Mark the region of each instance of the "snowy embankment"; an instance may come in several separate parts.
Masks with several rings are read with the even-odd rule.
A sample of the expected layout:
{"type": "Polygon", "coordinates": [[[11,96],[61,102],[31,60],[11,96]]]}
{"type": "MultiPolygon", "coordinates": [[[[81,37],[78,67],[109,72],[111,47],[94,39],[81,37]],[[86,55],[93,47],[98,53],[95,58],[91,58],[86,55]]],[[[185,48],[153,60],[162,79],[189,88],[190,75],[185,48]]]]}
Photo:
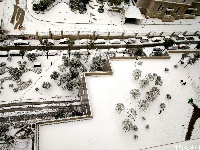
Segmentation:
{"type": "MultiPolygon", "coordinates": [[[[180,63],[177,68],[172,67],[180,60],[181,54],[171,54],[172,58],[169,60],[142,60],[145,62],[140,66],[134,66],[135,60],[126,60],[122,61],[114,60],[110,62],[114,72],[113,76],[106,76],[100,77],[92,76],[86,78],[90,97],[91,107],[93,111],[93,119],[91,120],[79,122],[53,125],[40,127],[40,136],[39,140],[40,150],[55,150],[53,149],[61,150],[70,149],[77,150],[82,149],[87,150],[91,149],[112,150],[119,150],[123,149],[130,150],[134,147],[135,150],[184,141],[187,130],[187,128],[192,112],[192,106],[187,103],[188,98],[195,98],[194,103],[200,106],[197,95],[193,89],[191,83],[192,85],[191,77],[198,85],[200,84],[199,79],[200,71],[198,68],[200,62],[192,66],[188,65],[185,69],[180,63]],[[139,87],[139,83],[133,79],[132,74],[133,70],[137,68],[143,71],[141,79],[148,73],[156,73],[161,76],[163,82],[163,86],[156,86],[160,89],[161,93],[154,102],[152,102],[146,112],[141,112],[138,108],[137,101],[144,98],[144,93],[154,86],[155,86],[152,81],[147,88],[141,89],[139,87]],[[135,108],[137,115],[136,121],[131,120],[133,124],[138,126],[138,131],[134,131],[124,132],[122,129],[122,121],[128,118],[126,113],[128,108],[135,108]],[[130,94],[130,90],[138,87],[142,94],[140,98],[136,100],[133,99],[130,94]],[[115,110],[115,105],[120,102],[125,104],[125,110],[119,115],[115,110]],[[159,106],[163,101],[166,105],[165,110],[159,115],[159,106]],[[173,99],[167,99],[165,95],[170,93],[173,99]],[[184,80],[188,83],[185,85],[180,84],[180,80],[184,80]],[[138,134],[138,139],[134,140],[133,136],[138,134]],[[145,125],[149,124],[150,128],[146,130],[145,125]],[[164,72],[164,68],[169,68],[168,72],[164,72]],[[146,121],[142,119],[142,116],[146,117],[146,121]]],[[[200,134],[198,127],[198,122],[197,120],[192,138],[196,139],[200,134]]],[[[171,148],[175,148],[173,144],[171,148]]],[[[164,149],[162,146],[160,149],[164,149]]],[[[170,147],[169,145],[166,149],[170,147]]]]}

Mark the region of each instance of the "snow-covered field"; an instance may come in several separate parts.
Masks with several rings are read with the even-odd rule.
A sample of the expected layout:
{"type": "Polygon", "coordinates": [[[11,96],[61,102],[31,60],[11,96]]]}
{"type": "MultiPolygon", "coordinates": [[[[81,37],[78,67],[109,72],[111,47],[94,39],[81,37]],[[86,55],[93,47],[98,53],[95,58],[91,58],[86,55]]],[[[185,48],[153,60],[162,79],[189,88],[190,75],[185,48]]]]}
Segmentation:
{"type": "MultiPolygon", "coordinates": [[[[91,76],[86,78],[88,87],[91,107],[93,116],[92,120],[65,123],[61,124],[42,126],[40,128],[39,138],[40,150],[81,150],[79,149],[88,150],[123,150],[136,150],[183,141],[184,141],[187,128],[192,112],[192,106],[187,103],[188,98],[193,98],[195,103],[200,107],[200,99],[198,91],[191,85],[194,81],[196,86],[200,86],[200,62],[192,66],[183,67],[180,63],[178,69],[173,67],[179,60],[182,54],[169,54],[173,57],[169,60],[142,60],[145,62],[140,66],[135,66],[135,60],[112,60],[111,64],[114,73],[113,76],[100,76],[102,77],[91,76]],[[146,113],[142,112],[138,109],[137,101],[132,98],[130,94],[130,89],[139,88],[139,83],[132,78],[132,71],[137,68],[141,69],[143,78],[148,73],[156,73],[161,76],[164,82],[160,89],[162,94],[157,97],[156,101],[151,103],[146,113]],[[138,126],[139,130],[126,132],[122,131],[122,123],[127,117],[127,109],[134,107],[137,111],[137,116],[136,121],[131,120],[133,124],[138,126]],[[120,102],[125,103],[125,110],[119,115],[115,110],[115,105],[120,102]],[[163,101],[166,105],[165,110],[159,115],[159,106],[163,101]],[[169,93],[173,97],[169,101],[165,95],[169,93]],[[180,80],[186,81],[187,85],[181,85],[180,80]],[[169,68],[169,72],[165,72],[163,68],[169,68]],[[150,125],[149,129],[144,128],[146,124],[150,125]],[[136,134],[139,138],[135,140],[133,137],[136,134]],[[146,120],[142,120],[142,116],[146,117],[146,120]]],[[[70,11],[67,5],[62,3],[57,5],[45,14],[37,14],[32,11],[31,0],[20,0],[19,6],[25,11],[25,15],[23,24],[25,31],[14,30],[14,25],[10,23],[14,8],[15,0],[3,0],[0,4],[0,19],[3,19],[3,29],[8,30],[10,35],[21,34],[35,34],[36,32],[61,31],[75,33],[80,30],[82,34],[89,34],[96,30],[98,34],[106,35],[109,31],[113,35],[120,35],[123,31],[127,35],[138,33],[138,35],[145,35],[151,31],[151,35],[156,35],[161,32],[165,35],[169,35],[173,32],[181,34],[185,31],[190,31],[187,33],[193,33],[200,30],[199,26],[200,22],[200,15],[194,19],[184,19],[176,20],[172,23],[165,23],[158,19],[142,19],[140,25],[127,24],[123,24],[124,18],[118,14],[105,11],[103,14],[98,14],[95,0],[89,4],[95,7],[95,9],[88,7],[88,11],[85,15],[74,14],[70,11]],[[86,24],[75,24],[80,22],[86,24]],[[91,13],[96,15],[91,17],[91,13]]],[[[18,91],[17,96],[8,86],[10,81],[5,82],[5,88],[1,94],[0,100],[10,102],[20,97],[22,99],[32,98],[37,99],[43,97],[49,99],[56,96],[58,91],[55,85],[48,90],[36,94],[35,87],[41,85],[42,81],[47,79],[52,71],[57,67],[61,60],[60,56],[47,58],[38,57],[38,61],[40,61],[46,71],[42,76],[29,72],[22,75],[23,81],[32,78],[34,85],[25,90],[18,91]],[[8,94],[4,91],[11,92],[15,94],[8,94]],[[49,67],[52,61],[54,67],[49,67]],[[40,78],[39,82],[36,81],[40,78]]],[[[200,137],[199,120],[197,120],[192,135],[192,139],[196,139],[200,137]]],[[[157,148],[151,148],[157,150],[175,150],[177,145],[174,145],[157,148]]],[[[185,142],[181,145],[199,145],[200,140],[191,141],[185,142]]],[[[151,83],[148,88],[142,89],[141,99],[144,99],[144,93],[150,90],[154,83],[151,83]]],[[[14,66],[20,58],[13,58],[12,62],[6,64],[14,66]]],[[[32,67],[33,63],[28,62],[27,66],[32,67]]],[[[153,48],[144,49],[149,53],[153,48]]],[[[60,96],[63,96],[67,94],[58,92],[60,96]]],[[[3,57],[0,61],[5,61],[3,57]]]]}
{"type": "MultiPolygon", "coordinates": [[[[172,58],[169,60],[142,60],[145,62],[140,66],[134,66],[135,60],[112,60],[111,65],[114,73],[113,76],[103,76],[99,77],[95,76],[91,76],[86,78],[90,98],[90,102],[93,113],[93,118],[92,120],[73,122],[61,124],[42,126],[40,128],[40,136],[39,138],[40,150],[52,150],[56,149],[58,150],[71,149],[75,150],[82,149],[87,150],[91,149],[108,150],[119,150],[124,149],[129,150],[133,149],[137,150],[162,145],[184,141],[188,125],[192,112],[192,106],[187,103],[188,98],[193,98],[195,103],[200,106],[199,96],[191,85],[194,80],[196,85],[200,86],[200,70],[199,68],[200,62],[192,66],[187,66],[185,69],[182,64],[178,64],[179,67],[175,69],[173,66],[180,60],[181,54],[171,54],[172,58]],[[132,73],[135,68],[142,70],[142,75],[141,79],[148,73],[157,73],[163,80],[163,85],[159,88],[161,93],[154,102],[151,103],[146,113],[139,110],[137,105],[137,101],[132,98],[129,91],[134,88],[139,88],[138,81],[133,80],[132,73]],[[124,132],[122,129],[122,121],[128,118],[126,113],[128,108],[135,108],[137,115],[136,121],[131,120],[133,124],[138,126],[138,131],[134,131],[124,132]],[[118,102],[123,102],[125,106],[125,110],[120,115],[116,112],[115,107],[118,102]],[[165,109],[159,116],[159,106],[163,101],[166,105],[165,109]],[[170,93],[172,97],[170,100],[166,98],[166,94],[170,93]],[[180,80],[184,80],[188,83],[185,85],[180,84],[180,80]],[[138,140],[133,138],[134,134],[138,135],[138,140]],[[169,68],[169,72],[165,72],[163,68],[169,68]],[[150,128],[146,130],[145,125],[149,124],[150,128]],[[142,119],[142,116],[146,117],[146,121],[142,119]]],[[[199,121],[198,119],[192,134],[192,139],[200,138],[199,121]]],[[[142,92],[141,99],[144,99],[144,93],[154,86],[156,86],[152,82],[148,87],[140,90],[142,92]]],[[[177,144],[165,148],[161,147],[158,149],[174,149],[177,144]]],[[[193,142],[194,144],[199,142],[199,140],[193,142]]]]}

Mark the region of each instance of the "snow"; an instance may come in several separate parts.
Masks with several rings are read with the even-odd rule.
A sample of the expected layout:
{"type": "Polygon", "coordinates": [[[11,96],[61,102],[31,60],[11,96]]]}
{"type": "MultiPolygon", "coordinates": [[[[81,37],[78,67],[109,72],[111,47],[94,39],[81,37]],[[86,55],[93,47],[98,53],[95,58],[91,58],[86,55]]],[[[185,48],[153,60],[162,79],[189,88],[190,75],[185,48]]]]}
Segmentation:
{"type": "MultiPolygon", "coordinates": [[[[186,101],[193,96],[196,104],[200,105],[199,97],[200,98],[198,86],[200,85],[200,76],[199,62],[193,66],[189,66],[185,68],[179,64],[177,69],[173,67],[179,60],[182,54],[169,54],[173,57],[169,60],[143,60],[143,65],[135,67],[135,60],[112,60],[111,64],[114,74],[111,76],[91,77],[86,77],[91,107],[93,115],[93,119],[85,121],[79,121],[40,127],[40,150],[63,150],[68,149],[79,150],[84,148],[84,150],[95,149],[111,150],[132,149],[137,150],[171,143],[184,141],[186,131],[192,112],[192,108],[186,101]],[[139,83],[133,80],[132,71],[137,68],[141,69],[143,78],[149,72],[155,72],[162,77],[164,81],[161,90],[161,94],[150,106],[146,113],[140,111],[135,100],[130,95],[130,90],[134,88],[139,88],[139,83]],[[128,118],[126,112],[131,107],[135,108],[138,113],[136,121],[131,121],[139,127],[138,132],[132,131],[125,133],[122,129],[122,121],[128,118]],[[115,105],[120,102],[124,103],[127,109],[119,115],[115,110],[115,105]],[[166,103],[166,109],[158,116],[160,102],[166,103]],[[167,101],[166,97],[167,92],[172,95],[172,99],[167,101]],[[188,83],[184,86],[178,82],[182,79],[188,83]],[[132,139],[135,133],[140,137],[136,140],[132,139]],[[150,130],[145,129],[146,124],[150,124],[150,130]],[[148,119],[144,121],[140,118],[144,115],[148,119]],[[165,67],[169,68],[169,72],[164,72],[165,67]]],[[[3,0],[0,4],[0,19],[3,19],[3,29],[8,30],[10,35],[35,34],[37,30],[40,35],[47,35],[50,29],[54,35],[60,35],[60,31],[63,30],[64,34],[76,35],[79,30],[81,35],[93,34],[95,30],[97,35],[108,35],[108,31],[111,35],[130,35],[145,36],[149,33],[154,36],[158,35],[163,32],[162,36],[171,35],[173,32],[178,35],[183,34],[186,30],[188,35],[200,30],[199,24],[200,22],[200,15],[194,19],[182,19],[171,22],[163,22],[159,19],[145,19],[144,14],[140,24],[141,25],[124,24],[124,17],[115,12],[109,11],[110,7],[106,4],[104,13],[98,13],[97,10],[100,4],[95,1],[89,3],[94,9],[87,6],[88,11],[85,15],[76,14],[71,11],[66,3],[60,3],[44,14],[37,14],[32,11],[32,0],[21,0],[19,5],[25,12],[25,16],[23,24],[25,31],[14,30],[13,24],[10,23],[14,8],[15,0],[3,0]]],[[[35,84],[22,91],[15,93],[7,86],[12,83],[16,86],[16,82],[10,81],[4,83],[4,89],[1,94],[1,103],[5,103],[24,100],[42,101],[49,100],[59,100],[58,95],[63,97],[67,100],[72,100],[76,98],[73,92],[69,93],[67,98],[65,92],[61,92],[59,88],[51,82],[53,86],[48,90],[40,89],[40,93],[35,91],[35,87],[39,87],[45,79],[49,79],[49,75],[61,62],[61,55],[51,57],[47,60],[43,56],[39,56],[37,61],[41,62],[43,69],[42,74],[35,74],[31,72],[27,72],[22,76],[22,80],[27,81],[30,77],[35,84]],[[12,92],[12,94],[8,94],[4,91],[12,92]],[[52,61],[54,66],[49,67],[52,61]]],[[[198,139],[200,134],[199,127],[199,120],[197,120],[192,135],[192,139],[198,139]]],[[[16,55],[11,62],[7,62],[5,58],[0,58],[1,61],[6,61],[8,66],[17,66],[17,62],[21,57],[16,55]]],[[[200,140],[183,142],[181,145],[186,145],[199,144],[200,140]]],[[[176,144],[164,147],[154,148],[155,150],[174,149],[176,144]]],[[[147,55],[151,54],[152,46],[144,49],[147,55]]],[[[145,93],[154,85],[151,83],[149,87],[143,90],[143,98],[145,93]]],[[[31,45],[39,45],[39,41],[31,40],[31,45]]],[[[24,58],[28,62],[27,67],[33,67],[33,63],[24,58]]],[[[14,45],[13,41],[7,41],[7,44],[14,45]]],[[[136,44],[140,44],[140,40],[136,38],[136,44]]],[[[109,50],[105,49],[100,52],[106,52],[109,50]]],[[[58,45],[59,41],[55,41],[55,45],[58,45]]],[[[191,49],[195,47],[192,43],[191,49]]],[[[1,76],[8,76],[7,73],[1,76]]],[[[196,36],[194,40],[199,40],[196,36]]],[[[106,40],[106,44],[110,43],[106,40]]]]}
{"type": "MultiPolygon", "coordinates": [[[[179,61],[181,54],[169,54],[173,57],[169,60],[143,60],[143,65],[134,67],[134,60],[112,60],[111,64],[114,74],[111,76],[91,77],[86,77],[87,85],[90,98],[90,102],[93,113],[93,119],[91,120],[65,123],[48,126],[40,126],[40,135],[39,140],[40,146],[40,150],[52,149],[63,150],[67,148],[76,150],[81,149],[87,150],[92,149],[98,149],[119,150],[124,149],[129,150],[133,148],[137,150],[157,146],[178,142],[184,141],[187,128],[192,112],[192,107],[186,102],[190,97],[194,98],[197,105],[200,106],[199,97],[192,88],[192,82],[190,79],[194,80],[197,85],[200,85],[199,79],[200,71],[199,69],[197,69],[200,64],[199,62],[193,66],[189,66],[185,68],[180,64],[178,64],[179,67],[175,69],[173,66],[179,61]],[[130,89],[139,88],[139,83],[133,79],[132,74],[133,70],[137,68],[142,70],[142,78],[148,73],[157,73],[163,80],[163,85],[160,87],[161,93],[154,102],[151,103],[146,113],[142,112],[138,110],[137,101],[132,98],[130,94],[130,89]],[[137,112],[137,116],[136,121],[131,120],[133,124],[138,126],[139,130],[135,131],[124,132],[122,129],[122,121],[128,118],[126,111],[130,108],[134,108],[137,112]],[[125,111],[119,114],[114,110],[117,103],[124,103],[125,107],[125,111]],[[159,115],[159,106],[163,101],[166,105],[166,109],[159,115]],[[180,84],[181,78],[188,83],[185,86],[180,84]],[[168,100],[165,95],[169,93],[172,97],[172,99],[168,100]],[[134,133],[140,137],[136,140],[133,138],[134,133]],[[146,124],[150,125],[149,130],[145,129],[146,124]],[[163,68],[169,68],[169,72],[165,72],[163,68]],[[146,117],[146,120],[142,120],[142,116],[146,117]]],[[[197,139],[200,133],[197,121],[191,138],[197,139]]],[[[154,85],[151,83],[146,89],[139,89],[143,93],[141,97],[154,85]]],[[[157,148],[158,149],[167,149],[181,144],[179,144],[157,148]]],[[[187,144],[192,142],[197,144],[199,140],[182,143],[182,145],[187,144]]]]}
{"type": "Polygon", "coordinates": [[[92,9],[91,7],[87,6],[88,12],[82,15],[78,14],[75,14],[69,10],[68,5],[64,3],[60,3],[44,14],[37,14],[33,12],[31,2],[32,4],[32,0],[26,2],[22,0],[20,0],[20,7],[25,10],[25,16],[23,25],[26,29],[21,31],[17,30],[14,30],[13,26],[10,22],[11,17],[13,12],[15,1],[4,0],[4,1],[0,3],[0,7],[3,8],[0,12],[3,19],[3,28],[9,31],[9,34],[35,34],[37,30],[40,34],[44,33],[44,34],[49,32],[49,30],[57,32],[63,30],[65,34],[77,34],[77,31],[81,31],[85,32],[90,33],[94,31],[101,33],[112,32],[121,32],[119,33],[125,32],[126,34],[137,33],[143,33],[147,34],[149,31],[158,33],[163,32],[169,33],[176,32],[183,32],[187,31],[192,32],[199,31],[200,16],[197,16],[196,19],[184,19],[176,20],[173,22],[163,22],[159,19],[145,19],[144,15],[142,15],[144,19],[142,19],[140,25],[124,24],[124,17],[114,12],[106,11],[111,8],[105,4],[105,12],[99,14],[97,10],[100,4],[96,6],[95,2],[90,2],[90,5],[96,9],[92,9]],[[94,16],[90,15],[94,13],[94,16]],[[80,22],[82,24],[76,24],[80,22]],[[96,20],[92,19],[95,18],[96,20]]]}

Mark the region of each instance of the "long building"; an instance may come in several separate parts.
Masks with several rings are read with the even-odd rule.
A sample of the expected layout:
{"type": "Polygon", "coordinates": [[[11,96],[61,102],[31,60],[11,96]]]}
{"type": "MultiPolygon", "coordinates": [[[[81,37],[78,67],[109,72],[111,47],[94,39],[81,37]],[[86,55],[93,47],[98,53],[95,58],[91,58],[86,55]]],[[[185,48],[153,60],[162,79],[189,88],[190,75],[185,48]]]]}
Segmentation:
{"type": "Polygon", "coordinates": [[[174,20],[183,19],[194,19],[196,15],[197,16],[200,15],[200,0],[135,0],[136,4],[136,5],[140,10],[142,14],[144,14],[146,18],[157,18],[162,19],[163,22],[173,22],[174,20]]]}

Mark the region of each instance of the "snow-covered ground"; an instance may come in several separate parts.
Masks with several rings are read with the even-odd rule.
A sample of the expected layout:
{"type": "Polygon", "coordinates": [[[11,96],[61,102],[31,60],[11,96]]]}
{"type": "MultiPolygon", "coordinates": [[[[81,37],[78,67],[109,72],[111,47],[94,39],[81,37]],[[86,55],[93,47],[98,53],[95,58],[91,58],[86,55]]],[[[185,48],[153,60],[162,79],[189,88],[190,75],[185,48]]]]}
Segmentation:
{"type": "MultiPolygon", "coordinates": [[[[110,150],[119,150],[124,149],[129,150],[133,149],[136,150],[173,143],[184,141],[188,125],[192,112],[192,106],[187,103],[188,98],[193,98],[195,103],[200,107],[199,94],[195,92],[192,82],[195,81],[196,85],[200,86],[200,70],[199,68],[200,62],[192,66],[185,67],[179,63],[177,68],[172,67],[180,61],[181,54],[171,54],[172,58],[168,60],[143,60],[144,63],[140,66],[134,66],[135,60],[112,60],[111,65],[114,73],[113,76],[91,76],[86,78],[90,98],[90,102],[93,113],[93,119],[85,121],[72,122],[60,124],[44,126],[40,126],[40,136],[39,138],[40,150],[52,150],[56,149],[58,150],[71,149],[75,150],[82,149],[87,150],[91,149],[110,150]],[[154,102],[151,103],[146,113],[139,110],[137,105],[137,101],[144,98],[144,93],[154,86],[152,82],[147,88],[141,89],[139,87],[139,83],[133,79],[132,74],[133,70],[137,68],[143,71],[141,79],[148,73],[157,73],[163,80],[163,85],[157,87],[160,89],[161,93],[154,102]],[[137,115],[136,121],[131,120],[133,124],[138,126],[138,131],[134,131],[124,132],[122,129],[122,121],[128,118],[126,113],[128,108],[135,108],[137,115]],[[130,89],[139,88],[142,93],[141,97],[135,101],[130,94],[130,89]],[[123,102],[125,106],[125,110],[120,115],[116,112],[115,107],[118,102],[123,102]],[[166,105],[165,109],[159,116],[159,106],[163,101],[166,105]],[[166,94],[170,93],[172,97],[170,100],[166,98],[166,94]],[[185,85],[180,84],[181,79],[188,83],[185,85]],[[163,68],[169,68],[169,72],[165,72],[163,68]],[[145,128],[146,123],[151,127],[148,129],[145,128]],[[133,137],[136,134],[139,138],[135,140],[133,137]],[[142,120],[142,116],[146,117],[146,120],[142,120]]],[[[200,137],[199,120],[196,123],[195,128],[192,134],[192,139],[196,139],[200,137]]],[[[177,144],[165,147],[155,148],[156,150],[159,149],[175,150],[177,144]]],[[[191,142],[191,141],[183,143],[183,146],[189,144],[199,144],[199,140],[191,142]]]]}
{"type": "Polygon", "coordinates": [[[15,0],[5,0],[2,2],[0,2],[0,8],[2,8],[0,12],[1,20],[3,17],[3,28],[9,31],[9,34],[34,34],[38,31],[41,32],[48,32],[49,30],[54,31],[61,31],[61,30],[71,32],[83,31],[88,32],[94,31],[101,32],[125,32],[130,34],[133,33],[148,33],[149,31],[154,32],[166,32],[171,33],[175,31],[183,32],[186,31],[190,31],[194,32],[199,30],[200,17],[198,16],[194,19],[184,19],[176,20],[172,23],[165,23],[158,19],[146,19],[143,15],[144,19],[141,21],[141,25],[124,24],[124,17],[120,15],[115,13],[107,12],[108,7],[109,6],[105,5],[105,12],[101,14],[97,11],[99,4],[96,4],[95,0],[89,4],[92,6],[94,6],[95,10],[88,6],[88,10],[86,14],[81,15],[72,13],[66,3],[61,3],[53,8],[48,12],[44,14],[37,14],[32,11],[32,0],[28,1],[20,0],[19,6],[25,11],[25,15],[23,25],[26,29],[22,31],[14,30],[14,25],[10,23],[10,22],[14,9],[15,0]],[[93,19],[95,17],[96,21],[93,19]],[[90,14],[94,14],[94,16],[90,14]],[[78,23],[83,22],[80,24],[78,23]]]}

